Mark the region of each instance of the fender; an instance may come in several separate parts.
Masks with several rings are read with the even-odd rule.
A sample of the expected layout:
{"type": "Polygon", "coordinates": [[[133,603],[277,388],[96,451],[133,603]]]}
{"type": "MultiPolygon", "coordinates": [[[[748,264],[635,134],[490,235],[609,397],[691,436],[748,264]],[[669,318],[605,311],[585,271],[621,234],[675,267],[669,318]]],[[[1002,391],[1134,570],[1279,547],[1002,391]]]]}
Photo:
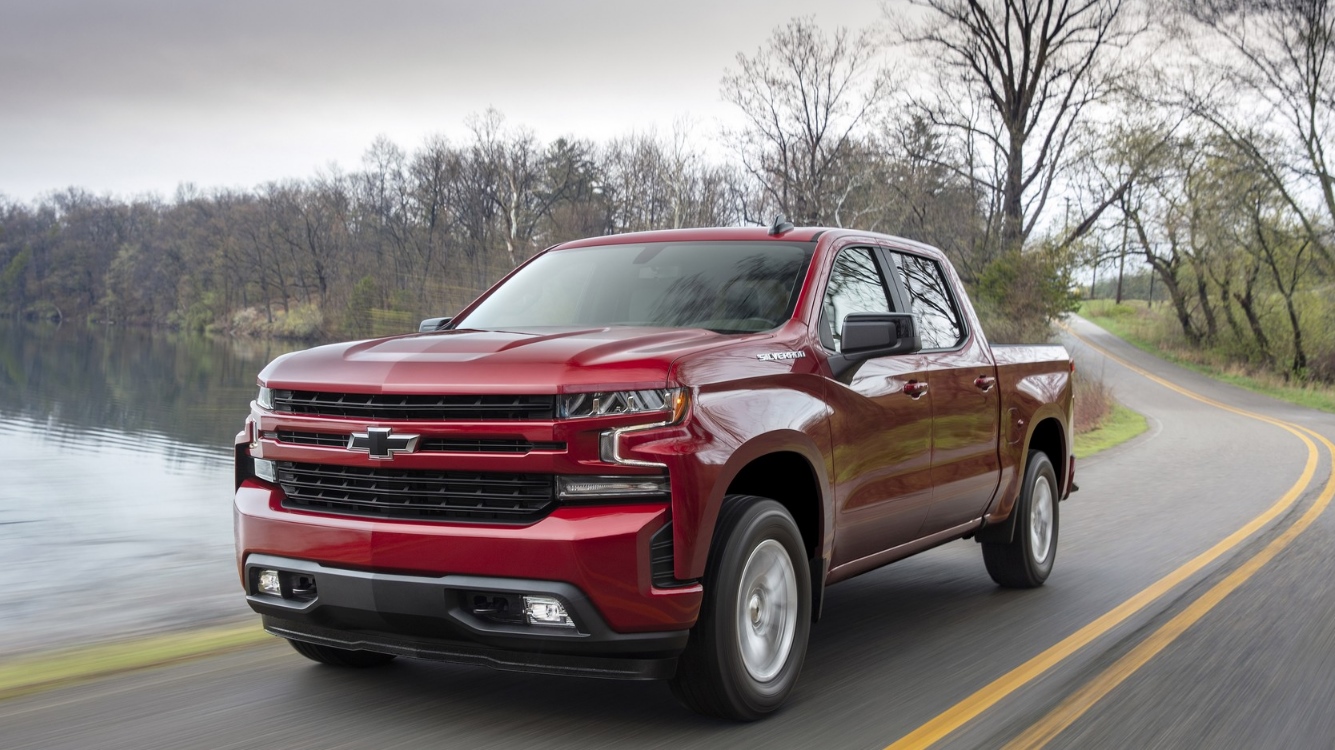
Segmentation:
{"type": "MultiPolygon", "coordinates": [[[[828,569],[828,557],[832,547],[833,509],[829,499],[832,495],[828,457],[809,434],[793,429],[780,429],[756,436],[739,445],[720,468],[705,497],[703,506],[695,510],[696,519],[695,530],[688,538],[675,538],[678,550],[691,550],[690,555],[679,555],[676,562],[677,577],[687,580],[703,577],[719,511],[729,486],[746,466],[755,460],[771,454],[788,452],[800,455],[808,462],[815,476],[820,496],[815,499],[820,505],[816,555],[812,563],[814,568],[819,563],[828,569]],[[696,540],[710,540],[707,544],[696,540]]],[[[680,508],[674,496],[674,518],[681,514],[690,514],[690,509],[680,508]]],[[[688,524],[674,524],[674,536],[685,531],[688,524]]]]}
{"type": "Polygon", "coordinates": [[[822,611],[826,577],[831,564],[830,555],[833,545],[833,510],[829,468],[826,457],[821,453],[810,436],[800,431],[785,429],[758,436],[742,445],[725,465],[707,504],[708,522],[707,532],[703,523],[701,528],[713,544],[714,525],[728,488],[742,471],[755,460],[779,453],[795,454],[805,459],[816,481],[818,497],[813,499],[819,506],[814,553],[808,561],[813,598],[812,621],[818,621],[822,611]]]}
{"type": "MultiPolygon", "coordinates": [[[[1037,425],[1048,419],[1053,419],[1063,426],[1062,437],[1064,455],[1069,456],[1071,448],[1070,429],[1065,420],[1066,414],[1058,404],[1051,403],[1040,406],[1028,423],[1020,452],[1016,462],[1002,468],[1002,483],[991,510],[984,518],[984,526],[975,534],[975,540],[980,543],[1008,543],[1013,539],[1016,517],[1012,511],[1021,490],[1020,484],[1027,466],[1027,459],[1037,425]]],[[[1054,468],[1058,462],[1053,460],[1054,468]]],[[[1063,481],[1059,476],[1059,483],[1063,481]]]]}

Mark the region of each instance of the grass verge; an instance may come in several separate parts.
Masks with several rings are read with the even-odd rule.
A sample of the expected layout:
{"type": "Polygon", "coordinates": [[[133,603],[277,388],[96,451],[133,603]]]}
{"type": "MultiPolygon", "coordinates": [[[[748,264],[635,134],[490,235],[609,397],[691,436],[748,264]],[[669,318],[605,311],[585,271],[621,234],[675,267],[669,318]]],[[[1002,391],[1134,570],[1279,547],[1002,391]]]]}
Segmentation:
{"type": "Polygon", "coordinates": [[[0,700],[86,680],[228,652],[273,640],[256,622],[240,626],[236,625],[157,635],[131,640],[76,648],[24,657],[9,663],[0,664],[0,700]]]}
{"type": "Polygon", "coordinates": [[[1101,426],[1088,432],[1080,433],[1075,436],[1074,453],[1077,458],[1086,458],[1125,442],[1145,432],[1148,428],[1148,422],[1144,416],[1115,402],[1110,413],[1101,426]]]}
{"type": "Polygon", "coordinates": [[[1155,341],[1144,335],[1143,331],[1152,330],[1153,326],[1145,322],[1146,312],[1141,305],[1124,305],[1098,304],[1108,302],[1100,300],[1084,304],[1078,314],[1143,351],[1217,380],[1294,404],[1330,413],[1335,413],[1335,389],[1309,385],[1291,385],[1274,375],[1260,375],[1238,370],[1236,365],[1201,361],[1192,357],[1206,357],[1206,353],[1181,349],[1168,342],[1155,341]]]}

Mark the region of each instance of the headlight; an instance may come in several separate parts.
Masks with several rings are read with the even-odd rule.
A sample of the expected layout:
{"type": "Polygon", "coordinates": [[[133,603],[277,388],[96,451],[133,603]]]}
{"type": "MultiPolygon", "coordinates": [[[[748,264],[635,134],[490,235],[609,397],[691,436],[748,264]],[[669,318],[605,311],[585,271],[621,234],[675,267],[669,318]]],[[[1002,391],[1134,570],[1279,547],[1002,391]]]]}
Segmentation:
{"type": "Polygon", "coordinates": [[[273,390],[267,387],[261,386],[255,402],[262,408],[269,410],[273,410],[273,390]]]}
{"type": "Polygon", "coordinates": [[[570,419],[629,414],[641,414],[662,413],[664,421],[675,422],[684,414],[686,402],[686,390],[679,388],[656,389],[566,394],[560,397],[560,418],[570,419]]]}

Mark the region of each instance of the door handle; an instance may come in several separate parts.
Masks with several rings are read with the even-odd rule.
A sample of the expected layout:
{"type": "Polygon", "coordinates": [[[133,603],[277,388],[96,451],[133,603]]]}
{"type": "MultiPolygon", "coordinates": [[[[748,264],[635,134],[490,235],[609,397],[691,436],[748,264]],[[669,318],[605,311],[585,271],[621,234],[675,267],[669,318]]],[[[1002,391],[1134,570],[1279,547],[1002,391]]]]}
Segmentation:
{"type": "Polygon", "coordinates": [[[975,379],[974,384],[975,386],[984,392],[990,391],[996,384],[996,378],[988,375],[982,375],[975,379]]]}
{"type": "Polygon", "coordinates": [[[914,380],[912,380],[904,385],[903,390],[908,396],[914,399],[918,399],[926,393],[928,389],[928,383],[914,380]]]}

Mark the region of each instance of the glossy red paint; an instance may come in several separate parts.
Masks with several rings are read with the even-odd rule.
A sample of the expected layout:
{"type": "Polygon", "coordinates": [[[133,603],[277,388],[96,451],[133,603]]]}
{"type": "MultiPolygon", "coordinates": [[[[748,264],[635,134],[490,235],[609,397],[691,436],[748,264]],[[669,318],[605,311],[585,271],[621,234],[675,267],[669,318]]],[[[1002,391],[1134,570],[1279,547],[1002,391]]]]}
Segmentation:
{"type": "MultiPolygon", "coordinates": [[[[922,531],[926,534],[938,533],[980,518],[996,494],[1000,478],[999,434],[1000,394],[996,387],[996,365],[979,320],[969,304],[959,304],[966,331],[965,340],[954,349],[927,354],[933,412],[932,463],[933,505],[922,531]]],[[[950,285],[957,290],[963,286],[951,265],[943,262],[939,265],[946,271],[950,285]]]]}
{"type": "Polygon", "coordinates": [[[356,570],[426,576],[453,574],[556,580],[574,584],[587,593],[612,628],[625,633],[685,629],[694,622],[703,590],[698,585],[665,590],[652,588],[648,569],[638,563],[648,556],[650,535],[666,522],[667,510],[665,503],[560,508],[536,524],[523,527],[381,521],[293,512],[280,507],[281,491],[250,479],[237,490],[235,506],[239,564],[249,554],[270,554],[356,570]]]}
{"type": "Polygon", "coordinates": [[[375,393],[553,394],[559,392],[664,387],[670,364],[686,354],[732,343],[735,338],[699,329],[624,328],[544,329],[540,332],[504,331],[448,331],[323,346],[277,359],[260,373],[260,380],[276,388],[375,393]]]}
{"type": "MultiPolygon", "coordinates": [[[[845,230],[796,229],[776,238],[762,229],[713,229],[643,233],[581,240],[546,251],[595,245],[675,241],[817,241],[792,318],[772,331],[728,336],[708,331],[626,327],[529,331],[450,331],[328,346],[278,358],[261,373],[260,381],[272,388],[394,394],[548,394],[636,388],[683,387],[692,395],[684,421],[623,434],[621,456],[664,465],[671,481],[671,503],[563,507],[525,527],[375,520],[296,512],[281,507],[281,490],[250,478],[235,495],[238,560],[257,552],[368,571],[437,575],[456,573],[551,580],[574,584],[587,594],[614,630],[627,633],[690,628],[698,613],[701,587],[659,589],[650,584],[649,537],[671,519],[675,578],[691,582],[703,578],[720,506],[735,480],[756,460],[779,453],[813,475],[817,496],[793,500],[812,521],[810,548],[833,582],[1007,519],[1018,493],[1018,479],[1034,435],[1058,434],[1062,451],[1070,445],[1070,359],[1060,347],[990,347],[955,273],[939,250],[897,238],[845,230]],[[966,322],[968,337],[957,349],[867,360],[845,377],[835,379],[816,325],[834,257],[840,249],[857,246],[917,253],[943,265],[966,322]],[[912,382],[929,386],[914,399],[912,382]],[[795,358],[761,357],[790,352],[795,358]]],[[[665,469],[607,464],[599,454],[599,435],[606,429],[647,423],[647,418],[633,416],[572,420],[472,422],[392,421],[383,424],[424,436],[511,437],[566,446],[523,454],[406,454],[395,457],[394,468],[564,474],[654,474],[665,469]]],[[[335,447],[285,445],[275,438],[279,429],[345,433],[382,423],[273,413],[255,406],[250,428],[237,439],[254,457],[353,466],[377,465],[367,455],[335,447]]]]}

